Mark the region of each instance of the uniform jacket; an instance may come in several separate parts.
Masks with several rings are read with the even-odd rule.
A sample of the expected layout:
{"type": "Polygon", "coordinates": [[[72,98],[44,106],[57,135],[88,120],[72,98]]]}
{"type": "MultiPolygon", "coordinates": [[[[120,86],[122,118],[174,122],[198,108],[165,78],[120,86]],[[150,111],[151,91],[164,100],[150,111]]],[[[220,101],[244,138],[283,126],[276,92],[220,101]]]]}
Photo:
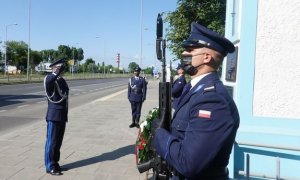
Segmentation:
{"type": "Polygon", "coordinates": [[[54,73],[49,73],[45,78],[44,82],[45,90],[47,94],[48,98],[48,107],[46,116],[46,120],[49,121],[55,121],[64,122],[68,121],[68,100],[69,88],[66,82],[63,78],[59,76],[54,73]]]}
{"type": "Polygon", "coordinates": [[[128,97],[129,101],[140,102],[144,101],[146,99],[147,85],[147,84],[144,78],[142,77],[137,77],[137,80],[135,76],[129,79],[128,88],[128,97]]]}
{"type": "MultiPolygon", "coordinates": [[[[154,142],[157,153],[167,160],[168,163],[187,179],[210,179],[202,177],[205,172],[218,167],[227,167],[233,144],[235,140],[236,133],[239,125],[239,113],[233,100],[230,96],[216,73],[211,73],[199,81],[180,101],[177,108],[175,110],[171,127],[171,132],[161,128],[157,129],[155,133],[154,142]]],[[[226,179],[229,177],[225,177],[222,179],[226,179]]]]}
{"type": "Polygon", "coordinates": [[[178,102],[178,98],[179,98],[182,92],[184,87],[186,84],[186,80],[184,75],[182,75],[178,77],[174,82],[172,86],[172,90],[173,104],[173,108],[175,108],[178,102]]]}

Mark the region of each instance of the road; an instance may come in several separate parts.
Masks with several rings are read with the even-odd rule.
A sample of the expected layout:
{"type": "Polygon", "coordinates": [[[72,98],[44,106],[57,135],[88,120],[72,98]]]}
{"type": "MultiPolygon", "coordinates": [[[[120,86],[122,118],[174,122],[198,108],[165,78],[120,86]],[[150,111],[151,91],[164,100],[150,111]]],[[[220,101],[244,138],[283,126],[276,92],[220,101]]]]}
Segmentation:
{"type": "MultiPolygon", "coordinates": [[[[0,86],[0,134],[5,133],[12,129],[20,127],[36,121],[41,121],[45,120],[45,116],[47,108],[47,102],[44,90],[43,83],[34,83],[31,84],[4,85],[0,86]]],[[[103,97],[125,89],[127,88],[127,78],[116,78],[112,79],[103,79],[83,80],[79,80],[67,81],[70,88],[69,103],[69,109],[71,109],[85,104],[103,97]]]]}

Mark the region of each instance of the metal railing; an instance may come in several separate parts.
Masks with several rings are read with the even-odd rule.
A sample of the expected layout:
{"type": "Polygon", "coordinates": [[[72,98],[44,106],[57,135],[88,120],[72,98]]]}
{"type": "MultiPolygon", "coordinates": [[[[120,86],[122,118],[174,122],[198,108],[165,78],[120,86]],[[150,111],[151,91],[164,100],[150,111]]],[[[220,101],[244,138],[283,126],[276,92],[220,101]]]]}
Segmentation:
{"type": "MultiPolygon", "coordinates": [[[[280,175],[280,159],[278,156],[276,159],[276,175],[274,176],[261,173],[256,173],[250,172],[250,156],[247,152],[246,155],[246,166],[245,171],[239,171],[237,172],[239,176],[240,175],[245,176],[247,180],[250,180],[250,177],[255,177],[272,179],[281,180],[295,180],[297,179],[287,178],[281,178],[280,175]]],[[[253,143],[245,142],[237,142],[238,145],[255,147],[268,148],[282,150],[296,151],[300,152],[300,148],[298,147],[294,147],[278,145],[266,144],[253,143]]],[[[300,179],[299,177],[298,180],[300,179]]]]}

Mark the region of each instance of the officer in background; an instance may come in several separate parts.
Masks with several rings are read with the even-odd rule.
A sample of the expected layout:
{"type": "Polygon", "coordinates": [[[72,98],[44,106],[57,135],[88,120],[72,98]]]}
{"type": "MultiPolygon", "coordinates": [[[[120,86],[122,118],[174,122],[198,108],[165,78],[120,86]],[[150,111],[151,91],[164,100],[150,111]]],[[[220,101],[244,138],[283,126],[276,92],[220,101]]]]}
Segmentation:
{"type": "Polygon", "coordinates": [[[147,83],[145,80],[145,78],[139,76],[140,74],[141,68],[137,66],[134,70],[134,76],[129,79],[128,88],[128,100],[129,100],[131,104],[132,116],[132,123],[128,126],[131,128],[137,126],[135,127],[139,128],[139,122],[141,114],[142,103],[146,100],[147,84],[147,83]]]}
{"type": "Polygon", "coordinates": [[[238,110],[233,100],[220,80],[217,71],[222,62],[224,57],[229,53],[234,52],[235,48],[233,44],[227,39],[199,24],[194,22],[191,27],[191,32],[189,38],[182,43],[185,50],[182,54],[182,59],[186,74],[191,75],[192,81],[185,86],[186,91],[184,90],[176,108],[174,114],[170,132],[163,128],[159,128],[155,131],[154,140],[154,146],[158,154],[165,159],[170,166],[174,169],[174,174],[173,179],[188,180],[227,180],[229,176],[227,167],[239,124],[239,115],[238,110]]]}
{"type": "Polygon", "coordinates": [[[182,93],[183,89],[186,84],[186,82],[184,68],[181,64],[178,64],[177,68],[177,75],[175,79],[174,77],[174,81],[172,85],[172,96],[173,100],[172,105],[173,109],[175,109],[177,105],[178,101],[179,98],[182,93]]]}
{"type": "Polygon", "coordinates": [[[44,86],[48,102],[48,107],[46,116],[47,128],[47,132],[45,150],[45,162],[46,172],[52,175],[62,175],[62,169],[58,162],[60,158],[60,150],[62,143],[64,135],[66,123],[68,120],[68,100],[69,88],[66,82],[62,76],[64,71],[64,59],[59,59],[48,66],[52,68],[52,73],[48,74],[44,79],[44,86]]]}

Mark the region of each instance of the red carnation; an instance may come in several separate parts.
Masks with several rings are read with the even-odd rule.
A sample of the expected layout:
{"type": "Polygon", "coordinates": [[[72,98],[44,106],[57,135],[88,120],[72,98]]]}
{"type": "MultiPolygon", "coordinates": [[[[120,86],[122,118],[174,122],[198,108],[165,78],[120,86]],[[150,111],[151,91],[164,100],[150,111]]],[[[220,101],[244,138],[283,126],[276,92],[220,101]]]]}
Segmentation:
{"type": "Polygon", "coordinates": [[[145,139],[143,138],[142,137],[139,147],[140,150],[143,150],[145,146],[144,146],[146,143],[145,139]]]}

